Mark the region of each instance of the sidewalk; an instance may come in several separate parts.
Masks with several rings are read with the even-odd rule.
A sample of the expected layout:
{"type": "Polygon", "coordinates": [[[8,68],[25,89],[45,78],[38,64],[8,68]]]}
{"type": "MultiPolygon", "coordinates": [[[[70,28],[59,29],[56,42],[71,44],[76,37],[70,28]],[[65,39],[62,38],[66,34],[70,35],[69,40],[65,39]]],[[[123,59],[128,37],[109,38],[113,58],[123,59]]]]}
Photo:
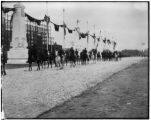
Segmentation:
{"type": "Polygon", "coordinates": [[[74,68],[67,67],[66,66],[64,70],[56,70],[56,68],[51,69],[51,68],[44,70],[40,71],[36,71],[36,67],[34,67],[32,72],[27,71],[27,68],[10,69],[6,71],[8,75],[3,78],[2,83],[2,97],[5,115],[6,118],[33,118],[40,114],[41,113],[48,110],[61,103],[69,99],[74,96],[78,95],[85,90],[93,86],[107,78],[114,73],[119,71],[131,65],[131,64],[139,62],[139,61],[144,58],[139,58],[133,57],[135,58],[125,58],[118,62],[113,61],[111,62],[100,62],[96,64],[92,64],[85,66],[77,66],[74,68]]]}

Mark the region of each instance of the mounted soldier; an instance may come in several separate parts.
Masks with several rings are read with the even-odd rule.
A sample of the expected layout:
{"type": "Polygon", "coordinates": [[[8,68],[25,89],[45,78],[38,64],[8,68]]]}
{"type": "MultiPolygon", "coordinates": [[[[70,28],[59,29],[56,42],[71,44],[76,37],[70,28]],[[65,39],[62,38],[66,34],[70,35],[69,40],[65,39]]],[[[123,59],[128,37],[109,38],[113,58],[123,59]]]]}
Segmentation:
{"type": "Polygon", "coordinates": [[[74,68],[75,64],[75,52],[72,46],[69,53],[70,58],[71,68],[73,66],[74,68]]]}

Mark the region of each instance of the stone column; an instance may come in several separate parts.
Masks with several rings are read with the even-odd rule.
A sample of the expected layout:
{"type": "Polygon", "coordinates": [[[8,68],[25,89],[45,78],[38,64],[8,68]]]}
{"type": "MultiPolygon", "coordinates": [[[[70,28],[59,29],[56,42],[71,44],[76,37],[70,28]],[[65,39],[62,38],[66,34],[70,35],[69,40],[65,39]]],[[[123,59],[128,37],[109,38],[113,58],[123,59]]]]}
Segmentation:
{"type": "Polygon", "coordinates": [[[12,30],[12,38],[11,47],[12,47],[8,53],[8,63],[26,63],[26,62],[28,58],[27,40],[26,35],[26,26],[25,15],[24,11],[25,7],[20,3],[18,3],[14,5],[15,11],[13,16],[12,25],[13,23],[12,30]]]}

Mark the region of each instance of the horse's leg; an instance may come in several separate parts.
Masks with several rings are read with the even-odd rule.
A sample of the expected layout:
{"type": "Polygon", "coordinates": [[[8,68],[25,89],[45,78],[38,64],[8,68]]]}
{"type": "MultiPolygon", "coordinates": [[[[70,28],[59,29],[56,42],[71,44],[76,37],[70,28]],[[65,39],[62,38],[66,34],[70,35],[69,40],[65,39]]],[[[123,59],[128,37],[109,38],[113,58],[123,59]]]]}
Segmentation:
{"type": "Polygon", "coordinates": [[[3,76],[3,65],[1,63],[1,76],[3,76]]]}
{"type": "Polygon", "coordinates": [[[38,61],[37,63],[37,72],[38,70],[38,61]]]}
{"type": "Polygon", "coordinates": [[[32,62],[31,64],[31,72],[32,70],[32,62]]]}
{"type": "Polygon", "coordinates": [[[40,66],[38,61],[37,64],[37,70],[40,70],[40,66]]]}
{"type": "Polygon", "coordinates": [[[40,63],[41,65],[40,61],[38,64],[39,68],[40,71],[40,63]]]}
{"type": "Polygon", "coordinates": [[[52,60],[50,60],[51,67],[52,69],[52,60]]]}
{"type": "Polygon", "coordinates": [[[55,59],[54,57],[54,61],[53,59],[55,66],[56,68],[57,66],[57,64],[55,59]]]}
{"type": "Polygon", "coordinates": [[[66,67],[67,65],[67,58],[66,60],[66,67]]]}
{"type": "Polygon", "coordinates": [[[28,65],[28,71],[30,71],[30,62],[28,65]]]}
{"type": "Polygon", "coordinates": [[[47,64],[48,64],[47,68],[49,68],[49,62],[51,61],[47,60],[47,64]]]}
{"type": "Polygon", "coordinates": [[[46,69],[46,61],[44,61],[44,69],[46,69]]]}
{"type": "Polygon", "coordinates": [[[43,68],[42,61],[39,62],[41,63],[39,63],[41,67],[42,70],[43,68]]]}
{"type": "Polygon", "coordinates": [[[3,66],[4,71],[4,75],[6,75],[5,64],[5,62],[3,66]]]}
{"type": "Polygon", "coordinates": [[[31,63],[29,63],[29,71],[31,71],[31,63]]]}

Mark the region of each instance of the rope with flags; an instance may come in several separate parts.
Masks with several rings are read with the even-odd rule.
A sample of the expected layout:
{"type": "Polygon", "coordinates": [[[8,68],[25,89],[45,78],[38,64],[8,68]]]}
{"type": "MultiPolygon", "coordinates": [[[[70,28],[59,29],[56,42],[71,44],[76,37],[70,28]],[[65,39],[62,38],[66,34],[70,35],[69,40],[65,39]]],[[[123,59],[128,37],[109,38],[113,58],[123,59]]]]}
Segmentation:
{"type": "MultiPolygon", "coordinates": [[[[74,29],[69,28],[64,21],[63,19],[63,24],[61,25],[59,25],[50,20],[50,17],[46,15],[45,15],[43,19],[37,19],[33,17],[26,13],[25,12],[25,17],[27,17],[27,18],[30,22],[34,22],[38,25],[40,25],[42,24],[40,23],[45,21],[46,23],[50,23],[49,22],[53,24],[54,26],[55,31],[58,32],[60,27],[63,28],[64,32],[64,38],[66,35],[66,30],[68,30],[68,33],[71,34],[75,31],[78,32],[79,38],[80,41],[83,37],[85,39],[86,37],[87,41],[88,44],[89,40],[89,36],[91,36],[94,40],[94,46],[96,42],[97,39],[97,43],[96,48],[98,47],[98,43],[100,42],[100,37],[97,37],[94,32],[94,34],[90,34],[90,30],[89,32],[87,28],[87,32],[81,32],[79,27],[75,27],[74,29]]],[[[104,44],[106,44],[110,45],[112,42],[113,46],[114,51],[117,44],[115,41],[110,41],[112,40],[108,39],[105,37],[106,38],[102,39],[104,44]]],[[[12,8],[2,7],[2,11],[5,13],[7,13],[11,11],[13,11],[13,13],[11,17],[11,21],[10,19],[11,23],[12,21],[15,10],[15,8],[12,8]]],[[[79,24],[80,20],[77,20],[77,25],[79,24]]],[[[101,35],[101,31],[100,29],[100,33],[101,35]]],[[[87,23],[88,25],[88,20],[87,23]]]]}

